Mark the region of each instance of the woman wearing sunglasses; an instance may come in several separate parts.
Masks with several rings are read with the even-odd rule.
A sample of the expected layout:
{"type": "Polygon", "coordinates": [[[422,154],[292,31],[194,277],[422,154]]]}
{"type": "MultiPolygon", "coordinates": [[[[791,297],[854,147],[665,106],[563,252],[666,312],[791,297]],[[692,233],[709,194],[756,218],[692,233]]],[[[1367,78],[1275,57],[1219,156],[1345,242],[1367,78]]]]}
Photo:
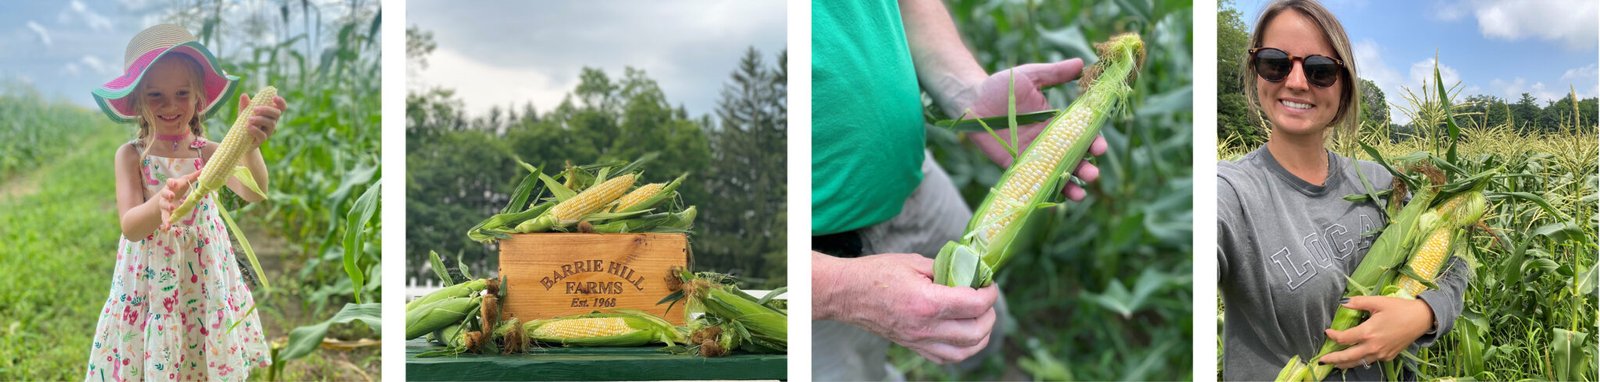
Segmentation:
{"type": "Polygon", "coordinates": [[[1343,196],[1364,192],[1363,181],[1379,189],[1387,189],[1392,177],[1375,163],[1342,157],[1325,148],[1325,141],[1335,128],[1354,134],[1360,122],[1358,78],[1348,38],[1337,18],[1313,0],[1286,0],[1269,3],[1254,26],[1245,67],[1246,95],[1252,115],[1263,116],[1271,134],[1266,144],[1237,160],[1218,164],[1218,278],[1226,314],[1223,335],[1223,380],[1271,380],[1292,356],[1313,357],[1327,337],[1351,347],[1320,359],[1339,368],[1327,380],[1376,380],[1384,377],[1380,362],[1390,360],[1411,346],[1426,346],[1448,331],[1460,310],[1466,270],[1455,262],[1438,281],[1439,289],[1426,291],[1414,300],[1385,297],[1343,298],[1347,278],[1364,257],[1385,217],[1379,207],[1371,203],[1345,201],[1343,196]],[[1328,330],[1334,310],[1341,305],[1367,312],[1371,316],[1358,326],[1344,331],[1328,330]]]}

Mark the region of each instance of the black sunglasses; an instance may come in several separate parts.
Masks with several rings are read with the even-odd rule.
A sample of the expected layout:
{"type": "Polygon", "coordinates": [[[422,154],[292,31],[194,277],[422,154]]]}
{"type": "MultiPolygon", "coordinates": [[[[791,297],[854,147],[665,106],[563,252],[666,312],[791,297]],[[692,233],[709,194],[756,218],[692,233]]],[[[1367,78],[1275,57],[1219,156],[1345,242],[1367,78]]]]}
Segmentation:
{"type": "Polygon", "coordinates": [[[1265,47],[1249,49],[1251,64],[1260,77],[1270,82],[1283,82],[1291,72],[1295,60],[1301,61],[1302,69],[1308,82],[1315,86],[1325,88],[1333,85],[1340,77],[1345,70],[1341,60],[1321,55],[1312,55],[1304,57],[1295,57],[1280,49],[1265,47]]]}

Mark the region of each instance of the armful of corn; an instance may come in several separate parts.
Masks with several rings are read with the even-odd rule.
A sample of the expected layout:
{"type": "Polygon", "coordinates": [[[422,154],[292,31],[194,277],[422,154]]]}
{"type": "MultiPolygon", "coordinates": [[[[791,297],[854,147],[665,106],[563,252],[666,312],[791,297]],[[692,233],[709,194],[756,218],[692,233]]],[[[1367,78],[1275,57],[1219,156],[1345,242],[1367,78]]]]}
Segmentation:
{"type": "Polygon", "coordinates": [[[1125,106],[1145,54],[1142,41],[1137,34],[1117,35],[1105,43],[1097,44],[1101,60],[1088,70],[1080,82],[1086,91],[1062,112],[1055,116],[1033,142],[1005,172],[974,214],[962,239],[945,244],[936,258],[934,273],[936,283],[951,286],[983,287],[992,284],[995,272],[1015,251],[1013,245],[1028,219],[1036,210],[1054,205],[1050,200],[1059,193],[1059,185],[1083,157],[1109,115],[1125,106]]]}

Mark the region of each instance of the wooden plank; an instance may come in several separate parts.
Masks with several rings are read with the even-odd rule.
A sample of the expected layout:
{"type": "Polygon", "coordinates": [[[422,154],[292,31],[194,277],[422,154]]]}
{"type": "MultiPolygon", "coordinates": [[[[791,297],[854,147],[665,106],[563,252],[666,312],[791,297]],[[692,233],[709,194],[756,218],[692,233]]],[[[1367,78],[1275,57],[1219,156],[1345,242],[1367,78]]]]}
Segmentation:
{"type": "Polygon", "coordinates": [[[659,316],[676,325],[684,325],[685,317],[680,306],[668,315],[667,306],[655,304],[669,294],[665,281],[672,267],[686,267],[689,261],[688,241],[686,235],[660,233],[610,234],[544,233],[512,235],[510,239],[500,241],[500,275],[505,276],[509,287],[501,304],[507,317],[516,317],[525,321],[621,308],[642,310],[659,316]]]}
{"type": "Polygon", "coordinates": [[[786,354],[737,354],[725,357],[706,358],[690,355],[677,355],[663,352],[657,347],[607,348],[539,348],[528,354],[510,355],[479,355],[467,354],[451,357],[417,358],[415,354],[441,348],[419,340],[407,341],[406,358],[406,379],[414,381],[457,380],[495,380],[518,381],[561,380],[745,380],[754,379],[777,380],[785,379],[787,374],[786,354]]]}

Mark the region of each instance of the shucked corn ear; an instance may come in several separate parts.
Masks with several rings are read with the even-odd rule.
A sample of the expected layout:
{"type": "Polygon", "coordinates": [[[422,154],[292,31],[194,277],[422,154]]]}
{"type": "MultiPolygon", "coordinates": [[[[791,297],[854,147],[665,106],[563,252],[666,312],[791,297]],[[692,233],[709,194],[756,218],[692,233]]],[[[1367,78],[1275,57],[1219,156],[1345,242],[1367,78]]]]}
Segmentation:
{"type": "Polygon", "coordinates": [[[589,215],[601,211],[626,193],[634,184],[636,177],[632,172],[614,177],[580,192],[574,196],[558,203],[543,214],[536,218],[524,222],[516,227],[515,232],[532,232],[573,225],[589,215]]]}
{"type": "Polygon", "coordinates": [[[470,315],[478,311],[478,305],[480,301],[478,297],[453,297],[430,303],[407,312],[406,339],[410,340],[451,325],[460,323],[470,315]]]}
{"type": "Polygon", "coordinates": [[[189,193],[185,201],[176,208],[168,220],[168,224],[176,223],[189,215],[203,197],[220,189],[233,174],[240,160],[249,149],[246,147],[249,134],[248,119],[254,115],[257,108],[271,105],[276,98],[276,89],[268,85],[257,93],[245,109],[241,111],[219,146],[202,169],[196,185],[189,193]]]}
{"type": "Polygon", "coordinates": [[[569,346],[611,347],[641,346],[652,343],[675,344],[683,343],[685,339],[683,333],[666,321],[647,313],[635,310],[620,309],[612,312],[604,313],[599,312],[580,315],[530,321],[523,326],[525,337],[529,340],[545,343],[569,346]]]}
{"type": "Polygon", "coordinates": [[[638,211],[653,208],[660,203],[669,199],[675,194],[675,190],[688,175],[687,172],[669,183],[653,183],[642,186],[626,194],[618,200],[613,212],[622,213],[638,211]]]}
{"type": "Polygon", "coordinates": [[[1059,183],[1081,160],[1108,116],[1125,105],[1133,82],[1145,56],[1143,44],[1139,36],[1131,33],[1117,36],[1098,46],[1101,58],[1083,79],[1086,91],[1063,112],[1054,117],[1037,137],[1005,172],[975,213],[961,241],[947,243],[936,259],[934,274],[936,283],[951,286],[983,287],[992,283],[994,270],[1003,264],[1013,252],[1011,246],[1028,217],[1034,210],[1048,206],[1050,198],[1059,193],[1059,183]]]}

